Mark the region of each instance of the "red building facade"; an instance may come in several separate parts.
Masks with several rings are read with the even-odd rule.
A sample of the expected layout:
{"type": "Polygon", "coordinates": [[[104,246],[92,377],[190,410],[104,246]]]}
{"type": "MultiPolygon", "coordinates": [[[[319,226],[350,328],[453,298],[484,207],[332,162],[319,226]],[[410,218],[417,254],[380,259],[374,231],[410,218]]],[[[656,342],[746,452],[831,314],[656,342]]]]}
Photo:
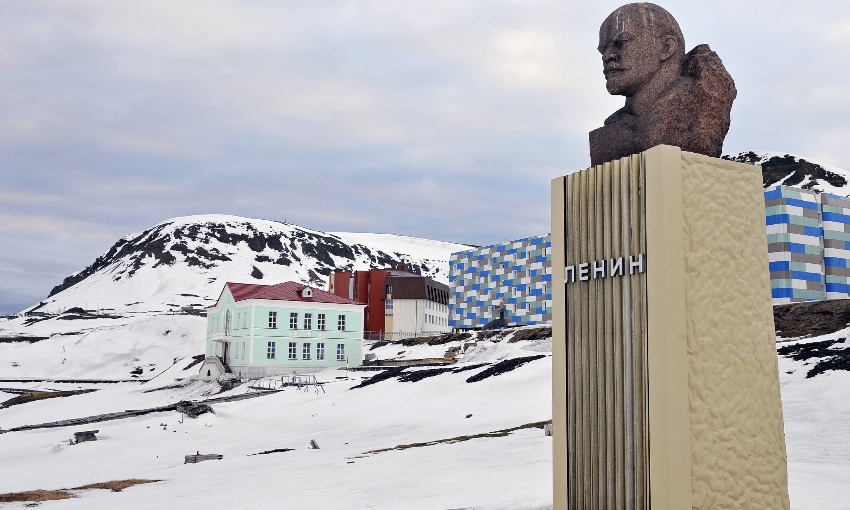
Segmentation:
{"type": "Polygon", "coordinates": [[[385,280],[393,270],[370,270],[368,271],[342,272],[331,273],[329,280],[329,292],[338,296],[350,299],[362,304],[367,305],[364,311],[364,331],[379,332],[385,331],[385,280]]]}
{"type": "Polygon", "coordinates": [[[400,264],[398,269],[376,269],[365,271],[343,272],[332,273],[329,277],[329,293],[366,305],[364,312],[364,331],[373,333],[392,333],[403,324],[407,324],[410,333],[433,330],[439,323],[447,327],[438,329],[448,329],[447,313],[449,294],[447,286],[426,277],[407,272],[404,264],[400,264]],[[397,306],[401,300],[422,300],[426,301],[413,319],[415,325],[410,328],[410,321],[400,322],[399,309],[396,308],[394,325],[388,323],[387,316],[393,313],[392,309],[387,309],[387,299],[393,299],[397,306]],[[443,318],[438,316],[447,315],[443,318]]]}

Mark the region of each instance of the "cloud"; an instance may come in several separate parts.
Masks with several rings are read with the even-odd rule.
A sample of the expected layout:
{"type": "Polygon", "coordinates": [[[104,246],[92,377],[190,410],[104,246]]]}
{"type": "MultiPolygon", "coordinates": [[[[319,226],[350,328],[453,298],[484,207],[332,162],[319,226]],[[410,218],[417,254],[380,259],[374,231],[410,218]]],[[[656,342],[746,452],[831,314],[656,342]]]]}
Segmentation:
{"type": "MultiPolygon", "coordinates": [[[[69,3],[14,0],[6,2],[0,24],[0,97],[0,215],[9,222],[0,232],[0,260],[31,297],[45,294],[61,273],[81,269],[125,233],[140,231],[168,217],[214,212],[294,221],[316,229],[390,232],[480,244],[548,232],[550,179],[588,165],[587,134],[623,103],[605,92],[596,40],[599,23],[621,2],[590,2],[481,0],[284,2],[219,0],[123,2],[92,0],[69,3]],[[38,258],[47,246],[63,256],[38,258]],[[8,258],[10,242],[21,257],[8,258]]],[[[738,89],[726,151],[764,149],[792,152],[844,167],[850,158],[846,125],[850,110],[850,75],[839,57],[850,51],[850,9],[846,2],[683,2],[664,4],[679,20],[689,46],[709,42],[735,78],[738,89]]]]}

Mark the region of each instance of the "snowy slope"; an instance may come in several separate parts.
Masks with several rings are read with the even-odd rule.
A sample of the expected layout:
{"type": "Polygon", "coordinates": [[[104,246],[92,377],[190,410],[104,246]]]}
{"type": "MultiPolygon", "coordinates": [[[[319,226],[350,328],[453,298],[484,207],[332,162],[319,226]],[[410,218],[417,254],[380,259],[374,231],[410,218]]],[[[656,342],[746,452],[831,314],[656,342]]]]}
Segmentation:
{"type": "Polygon", "coordinates": [[[833,194],[840,196],[850,196],[850,172],[836,167],[791,154],[766,151],[750,151],[736,154],[723,156],[724,159],[753,164],[758,164],[762,165],[763,183],[765,188],[779,184],[833,194]]]}
{"type": "Polygon", "coordinates": [[[22,318],[0,325],[0,378],[105,379],[111,380],[146,379],[154,377],[172,365],[175,359],[204,353],[206,318],[186,315],[167,315],[147,313],[122,316],[116,318],[70,319],[74,314],[66,314],[29,324],[22,318]],[[36,341],[11,341],[15,333],[36,341]]]}
{"type": "MultiPolygon", "coordinates": [[[[373,373],[328,370],[318,375],[325,383],[325,393],[292,389],[249,400],[212,404],[215,413],[181,421],[178,412],[165,412],[83,426],[83,430],[98,429],[100,441],[70,446],[67,440],[79,426],[0,434],[0,493],[35,489],[71,487],[116,479],[143,478],[163,481],[118,492],[80,490],[78,499],[42,504],[65,508],[221,508],[402,509],[494,509],[535,510],[551,507],[551,439],[539,428],[523,429],[507,434],[363,455],[372,450],[499,431],[551,418],[551,358],[547,356],[495,377],[468,384],[466,380],[484,368],[457,373],[445,373],[416,382],[403,382],[392,379],[358,389],[349,389],[373,373]],[[182,456],[197,452],[223,454],[224,460],[184,465],[182,456]],[[254,454],[284,447],[294,451],[259,455],[254,454]],[[317,451],[306,448],[311,438],[321,446],[317,451]]],[[[173,384],[175,377],[186,377],[180,363],[152,383],[99,385],[96,393],[38,401],[0,410],[2,428],[168,404],[199,394],[193,386],[155,390],[173,384]]],[[[222,395],[246,393],[244,385],[222,395]]],[[[8,507],[23,508],[23,502],[8,507]]],[[[53,383],[50,388],[67,388],[53,383]]]]}
{"type": "Polygon", "coordinates": [[[85,269],[65,279],[45,300],[29,310],[48,313],[48,317],[21,317],[0,321],[0,378],[77,378],[128,379],[133,371],[144,370],[137,378],[151,378],[170,366],[174,359],[198,354],[204,351],[205,319],[197,315],[180,315],[181,308],[191,306],[197,310],[214,302],[226,281],[272,284],[289,280],[303,282],[326,290],[330,271],[393,267],[404,261],[409,271],[447,282],[449,254],[469,248],[465,245],[387,234],[325,233],[290,224],[230,216],[206,215],[168,219],[141,233],[126,236],[85,269]],[[61,313],[76,308],[97,311],[93,313],[61,313]]]}
{"type": "Polygon", "coordinates": [[[396,266],[403,261],[410,271],[447,283],[449,254],[469,248],[465,245],[385,234],[326,233],[290,224],[225,215],[202,215],[176,218],[164,221],[141,233],[125,236],[87,268],[65,279],[44,302],[33,310],[53,312],[73,307],[88,309],[108,308],[118,311],[163,311],[191,305],[208,305],[217,297],[226,281],[271,284],[289,280],[326,288],[328,275],[335,270],[358,270],[396,266]]]}
{"type": "MultiPolygon", "coordinates": [[[[489,437],[469,437],[551,418],[551,357],[547,355],[503,374],[470,384],[466,380],[487,367],[459,372],[446,372],[411,383],[392,378],[358,389],[349,389],[375,372],[324,371],[319,374],[327,392],[286,390],[254,399],[213,404],[214,413],[181,422],[179,413],[165,412],[77,427],[66,427],[0,434],[0,492],[63,488],[118,479],[143,478],[162,481],[115,492],[104,490],[76,491],[78,499],[42,504],[68,508],[266,508],[269,501],[285,502],[285,508],[411,510],[425,509],[538,510],[551,507],[551,439],[536,427],[489,437]],[[67,439],[79,429],[99,429],[100,441],[70,446],[67,439]],[[183,455],[197,452],[224,454],[224,460],[183,465],[183,455]],[[253,454],[283,447],[293,451],[260,455],[253,454]],[[370,454],[366,453],[399,445],[411,447],[370,454]],[[306,448],[311,438],[319,442],[319,451],[306,448]],[[427,445],[423,443],[452,438],[456,441],[427,445]]],[[[807,379],[806,374],[825,358],[788,355],[778,356],[787,446],[791,508],[795,510],[844,510],[850,497],[850,424],[850,371],[829,370],[807,379]]],[[[201,383],[168,388],[187,373],[184,360],[148,384],[87,385],[99,392],[40,401],[0,410],[1,428],[170,404],[185,398],[203,398],[211,389],[201,383]]],[[[495,342],[483,340],[454,369],[526,355],[533,342],[495,342]]],[[[76,389],[78,385],[5,383],[16,388],[76,389]]],[[[796,343],[809,344],[847,337],[850,331],[844,331],[796,343]]],[[[839,354],[850,345],[839,342],[825,347],[839,354]]],[[[242,386],[221,395],[245,393],[248,388],[242,386]]],[[[0,389],[0,399],[16,396],[0,389]]],[[[24,503],[7,504],[9,508],[24,508],[24,503]]]]}

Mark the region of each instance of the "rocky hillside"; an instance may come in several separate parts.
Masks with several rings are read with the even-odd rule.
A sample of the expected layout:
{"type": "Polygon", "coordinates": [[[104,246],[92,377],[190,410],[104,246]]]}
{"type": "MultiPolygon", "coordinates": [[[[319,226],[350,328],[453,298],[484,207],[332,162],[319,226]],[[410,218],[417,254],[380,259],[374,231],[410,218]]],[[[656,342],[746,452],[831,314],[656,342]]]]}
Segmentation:
{"type": "Polygon", "coordinates": [[[204,215],[176,218],[164,221],[143,232],[124,237],[82,271],[69,276],[52,290],[48,299],[32,308],[52,312],[73,307],[115,309],[121,311],[159,311],[191,305],[200,306],[216,299],[225,281],[256,283],[276,283],[290,279],[326,289],[328,276],[332,271],[392,267],[404,262],[411,272],[447,282],[448,257],[452,252],[468,249],[465,245],[383,234],[326,233],[290,224],[223,215],[204,215]]]}
{"type": "Polygon", "coordinates": [[[750,151],[731,155],[724,155],[723,159],[752,164],[758,164],[762,165],[763,184],[765,188],[779,184],[844,196],[850,195],[850,172],[828,165],[790,154],[762,151],[750,151]]]}

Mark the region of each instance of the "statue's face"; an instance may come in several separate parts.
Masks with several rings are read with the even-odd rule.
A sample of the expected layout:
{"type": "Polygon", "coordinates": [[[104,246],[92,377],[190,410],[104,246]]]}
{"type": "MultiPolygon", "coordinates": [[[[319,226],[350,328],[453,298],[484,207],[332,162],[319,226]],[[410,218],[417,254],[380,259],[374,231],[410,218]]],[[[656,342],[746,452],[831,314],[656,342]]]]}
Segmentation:
{"type": "Polygon", "coordinates": [[[602,55],[604,73],[608,92],[613,95],[633,96],[645,86],[659,70],[661,65],[660,52],[660,42],[653,37],[639,12],[632,9],[624,8],[616,11],[607,18],[600,28],[599,45],[598,49],[602,55]]]}

